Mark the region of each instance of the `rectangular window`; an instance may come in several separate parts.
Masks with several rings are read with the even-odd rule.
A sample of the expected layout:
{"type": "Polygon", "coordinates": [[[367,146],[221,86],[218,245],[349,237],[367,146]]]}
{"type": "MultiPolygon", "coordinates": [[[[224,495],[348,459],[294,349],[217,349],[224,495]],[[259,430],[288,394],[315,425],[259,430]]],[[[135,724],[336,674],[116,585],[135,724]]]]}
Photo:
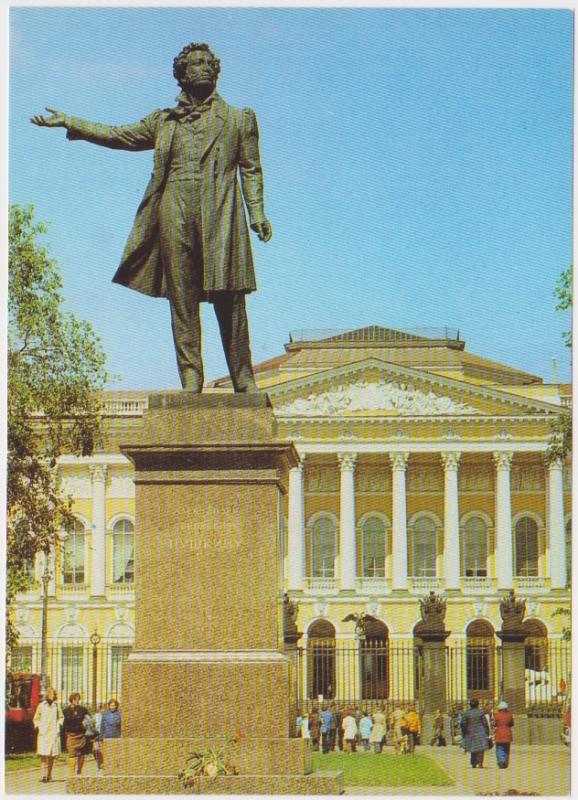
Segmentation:
{"type": "Polygon", "coordinates": [[[10,669],[12,672],[27,673],[32,673],[32,646],[27,646],[24,645],[13,648],[10,660],[10,669]]]}
{"type": "Polygon", "coordinates": [[[84,669],[83,646],[63,646],[61,653],[61,695],[66,701],[71,693],[77,692],[83,695],[84,685],[84,669]]]}
{"type": "Polygon", "coordinates": [[[84,584],[85,578],[85,534],[71,533],[65,541],[63,549],[63,584],[84,584]]]}
{"type": "Polygon", "coordinates": [[[111,670],[110,675],[109,698],[119,699],[122,695],[122,681],[123,665],[130,654],[132,650],[132,646],[128,645],[113,645],[111,648],[111,670]]]}

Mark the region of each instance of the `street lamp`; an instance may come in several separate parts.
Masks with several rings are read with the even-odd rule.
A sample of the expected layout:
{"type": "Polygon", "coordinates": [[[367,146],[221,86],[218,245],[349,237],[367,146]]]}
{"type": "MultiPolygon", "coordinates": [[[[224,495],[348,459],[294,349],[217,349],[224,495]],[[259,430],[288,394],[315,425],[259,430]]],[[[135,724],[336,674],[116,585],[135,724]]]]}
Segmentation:
{"type": "Polygon", "coordinates": [[[41,662],[40,666],[41,678],[41,692],[45,695],[48,688],[48,680],[46,664],[47,660],[47,632],[48,610],[48,590],[50,579],[50,569],[49,556],[48,552],[44,551],[44,558],[43,573],[41,578],[43,591],[42,600],[41,637],[41,662]]]}
{"type": "Polygon", "coordinates": [[[98,650],[98,646],[101,640],[101,638],[97,631],[97,627],[96,624],[94,632],[90,637],[90,641],[93,647],[92,658],[92,700],[93,710],[96,711],[97,707],[97,672],[98,650]]]}

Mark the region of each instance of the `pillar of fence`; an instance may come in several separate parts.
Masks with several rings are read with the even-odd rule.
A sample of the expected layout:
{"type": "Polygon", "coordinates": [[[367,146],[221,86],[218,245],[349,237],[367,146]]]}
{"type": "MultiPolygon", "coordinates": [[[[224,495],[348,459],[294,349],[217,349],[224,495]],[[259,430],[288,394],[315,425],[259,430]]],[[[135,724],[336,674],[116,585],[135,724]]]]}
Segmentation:
{"type": "MultiPolygon", "coordinates": [[[[435,714],[440,709],[447,719],[447,655],[445,643],[451,632],[445,629],[445,623],[446,601],[431,591],[429,597],[421,600],[420,605],[422,619],[416,629],[416,633],[421,641],[421,648],[422,674],[420,684],[423,688],[421,692],[422,715],[422,742],[428,744],[433,735],[435,714]]],[[[445,731],[447,739],[449,731],[445,731]]]]}
{"type": "Polygon", "coordinates": [[[298,611],[298,604],[290,599],[286,592],[283,599],[283,627],[285,652],[289,659],[290,679],[289,683],[291,695],[289,706],[289,735],[292,737],[296,735],[296,720],[299,710],[301,700],[300,693],[301,684],[300,663],[300,654],[298,646],[298,642],[303,634],[298,629],[296,622],[298,611]]]}
{"type": "Polygon", "coordinates": [[[509,709],[513,714],[526,714],[525,685],[525,641],[527,634],[523,627],[523,621],[525,613],[525,601],[515,597],[513,590],[500,601],[500,612],[502,619],[502,629],[496,633],[502,642],[501,687],[502,699],[508,703],[509,709]]]}

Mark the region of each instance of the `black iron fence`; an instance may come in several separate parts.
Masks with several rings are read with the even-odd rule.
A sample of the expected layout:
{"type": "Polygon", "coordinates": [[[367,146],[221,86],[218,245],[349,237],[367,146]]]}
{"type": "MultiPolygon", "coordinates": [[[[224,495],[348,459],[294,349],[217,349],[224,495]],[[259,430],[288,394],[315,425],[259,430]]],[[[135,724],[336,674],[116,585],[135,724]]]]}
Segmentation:
{"type": "MultiPolygon", "coordinates": [[[[423,710],[424,693],[427,689],[424,684],[424,663],[421,645],[415,640],[401,640],[352,643],[331,639],[308,639],[306,648],[299,648],[291,654],[291,709],[309,709],[325,700],[333,700],[342,705],[362,706],[369,709],[382,705],[388,710],[397,702],[406,703],[415,702],[417,707],[423,710]]],[[[449,642],[445,648],[447,713],[465,706],[474,697],[494,707],[503,697],[504,651],[494,638],[466,638],[449,642]]],[[[571,645],[565,640],[527,639],[525,645],[525,663],[524,678],[526,709],[529,716],[559,716],[571,684],[571,645]]]]}
{"type": "MultiPolygon", "coordinates": [[[[397,702],[415,702],[421,709],[424,696],[424,663],[420,645],[416,640],[366,641],[355,643],[331,639],[309,639],[305,648],[301,647],[289,652],[290,705],[293,713],[302,708],[310,708],[321,700],[334,700],[342,704],[375,708],[383,703],[387,709],[397,702]]],[[[83,701],[92,707],[113,698],[122,702],[123,665],[132,649],[132,643],[125,640],[92,643],[87,639],[47,644],[46,665],[49,685],[56,689],[61,700],[66,701],[73,691],[79,691],[83,701]]],[[[492,638],[467,638],[448,642],[445,648],[447,711],[463,706],[473,697],[495,705],[503,696],[503,648],[492,638]]],[[[571,642],[534,637],[525,641],[524,683],[527,713],[533,716],[559,716],[571,686],[571,642]]],[[[20,644],[11,655],[7,668],[15,672],[41,673],[41,646],[36,644],[20,644]]]]}
{"type": "MultiPolygon", "coordinates": [[[[122,640],[101,642],[94,644],[86,640],[71,640],[64,642],[48,643],[46,650],[46,672],[48,679],[48,685],[57,690],[60,701],[67,702],[71,692],[79,692],[82,698],[82,702],[92,707],[112,699],[122,700],[122,685],[123,665],[132,649],[132,644],[122,640]]],[[[42,667],[42,656],[40,643],[18,645],[10,655],[8,665],[9,670],[15,672],[27,672],[40,674],[42,667]]]]}

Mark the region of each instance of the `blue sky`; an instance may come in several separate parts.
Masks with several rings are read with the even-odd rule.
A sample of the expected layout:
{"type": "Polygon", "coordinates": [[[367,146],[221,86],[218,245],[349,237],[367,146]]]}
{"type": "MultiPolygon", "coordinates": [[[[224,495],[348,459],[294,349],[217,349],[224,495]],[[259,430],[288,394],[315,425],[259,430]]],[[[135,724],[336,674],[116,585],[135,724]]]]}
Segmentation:
{"type": "MultiPolygon", "coordinates": [[[[48,241],[63,270],[67,308],[91,322],[104,343],[110,372],[122,376],[110,388],[159,389],[179,387],[166,300],[154,300],[111,283],[151,170],[152,153],[126,153],[66,140],[64,129],[39,129],[27,121],[47,105],[90,120],[119,124],[138,120],[154,109],[172,105],[178,89],[172,75],[172,59],[188,41],[207,41],[222,61],[219,92],[230,104],[253,107],[259,118],[267,210],[275,235],[266,245],[252,235],[259,290],[248,298],[254,363],[282,353],[290,329],[351,328],[373,324],[400,329],[444,325],[459,328],[469,351],[551,378],[551,358],[558,358],[560,380],[570,380],[569,352],[561,341],[570,317],[554,310],[556,277],[572,262],[572,13],[566,10],[266,8],[11,8],[9,184],[10,202],[35,205],[38,218],[50,222],[48,241]]],[[[204,354],[207,379],[227,373],[212,308],[204,305],[204,354]]]]}

